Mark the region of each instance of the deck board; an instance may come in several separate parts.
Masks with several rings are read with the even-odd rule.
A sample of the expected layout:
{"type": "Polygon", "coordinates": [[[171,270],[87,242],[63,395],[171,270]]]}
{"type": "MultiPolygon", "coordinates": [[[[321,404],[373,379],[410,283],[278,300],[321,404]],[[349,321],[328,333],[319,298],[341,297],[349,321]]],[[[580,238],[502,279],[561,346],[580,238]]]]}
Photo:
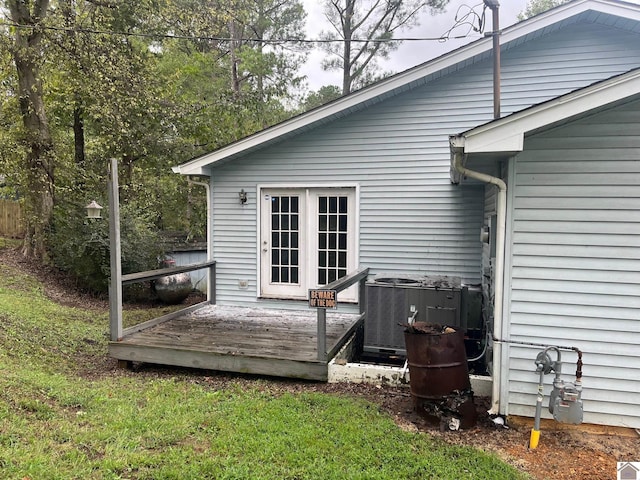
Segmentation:
{"type": "MultiPolygon", "coordinates": [[[[326,379],[328,361],[319,361],[317,353],[317,311],[298,311],[206,305],[196,310],[168,320],[140,331],[127,334],[118,342],[111,342],[109,346],[110,355],[120,360],[143,361],[168,365],[183,366],[301,378],[326,379]]],[[[361,315],[327,311],[327,349],[330,353],[347,338],[361,322],[361,315]]]]}

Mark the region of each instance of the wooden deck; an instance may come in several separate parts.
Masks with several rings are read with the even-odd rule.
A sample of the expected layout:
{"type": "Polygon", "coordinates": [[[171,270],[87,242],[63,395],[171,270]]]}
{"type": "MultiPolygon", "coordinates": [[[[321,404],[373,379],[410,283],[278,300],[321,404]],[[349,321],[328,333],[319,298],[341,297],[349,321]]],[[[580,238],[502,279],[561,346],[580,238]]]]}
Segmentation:
{"type": "Polygon", "coordinates": [[[349,338],[362,326],[362,315],[327,311],[326,332],[327,360],[318,360],[317,343],[317,311],[297,311],[234,307],[205,304],[194,310],[177,316],[158,319],[124,331],[122,338],[109,344],[109,354],[116,359],[129,362],[140,362],[244,373],[327,381],[328,363],[349,338]]]}

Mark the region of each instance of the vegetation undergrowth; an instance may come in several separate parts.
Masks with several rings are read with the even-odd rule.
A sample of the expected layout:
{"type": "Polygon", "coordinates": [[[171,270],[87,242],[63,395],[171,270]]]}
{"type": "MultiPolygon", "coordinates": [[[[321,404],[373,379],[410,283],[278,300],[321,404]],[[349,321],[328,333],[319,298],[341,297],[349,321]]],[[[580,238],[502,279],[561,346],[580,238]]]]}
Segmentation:
{"type": "Polygon", "coordinates": [[[353,398],[309,392],[289,393],[270,388],[268,379],[242,383],[229,380],[221,390],[168,370],[158,375],[130,374],[114,370],[102,375],[85,375],[90,364],[103,364],[107,351],[108,314],[61,306],[45,297],[42,286],[33,278],[3,264],[0,280],[0,436],[0,477],[7,479],[179,479],[202,478],[231,479],[516,479],[524,476],[493,456],[475,449],[445,444],[425,434],[404,432],[373,404],[353,398]]]}

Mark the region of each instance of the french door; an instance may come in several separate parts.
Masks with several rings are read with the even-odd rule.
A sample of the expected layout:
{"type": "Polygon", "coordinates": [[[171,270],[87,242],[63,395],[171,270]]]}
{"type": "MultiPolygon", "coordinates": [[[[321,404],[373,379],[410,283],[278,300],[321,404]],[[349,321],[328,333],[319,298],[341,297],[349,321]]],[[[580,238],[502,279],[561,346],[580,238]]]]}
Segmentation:
{"type": "MultiPolygon", "coordinates": [[[[275,298],[307,299],[308,289],[324,285],[344,276],[356,267],[355,188],[320,189],[316,188],[298,188],[294,189],[261,189],[261,202],[260,227],[261,296],[275,298]]],[[[355,301],[354,291],[349,289],[340,296],[341,301],[355,301]]]]}

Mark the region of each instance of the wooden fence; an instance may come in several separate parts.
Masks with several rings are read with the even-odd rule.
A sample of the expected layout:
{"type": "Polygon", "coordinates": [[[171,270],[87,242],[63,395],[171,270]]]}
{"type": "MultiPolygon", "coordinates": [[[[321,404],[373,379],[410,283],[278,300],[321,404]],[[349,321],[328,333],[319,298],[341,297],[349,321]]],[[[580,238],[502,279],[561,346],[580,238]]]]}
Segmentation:
{"type": "Polygon", "coordinates": [[[0,199],[0,237],[15,238],[22,238],[24,235],[24,228],[21,208],[19,203],[15,201],[0,199]]]}

